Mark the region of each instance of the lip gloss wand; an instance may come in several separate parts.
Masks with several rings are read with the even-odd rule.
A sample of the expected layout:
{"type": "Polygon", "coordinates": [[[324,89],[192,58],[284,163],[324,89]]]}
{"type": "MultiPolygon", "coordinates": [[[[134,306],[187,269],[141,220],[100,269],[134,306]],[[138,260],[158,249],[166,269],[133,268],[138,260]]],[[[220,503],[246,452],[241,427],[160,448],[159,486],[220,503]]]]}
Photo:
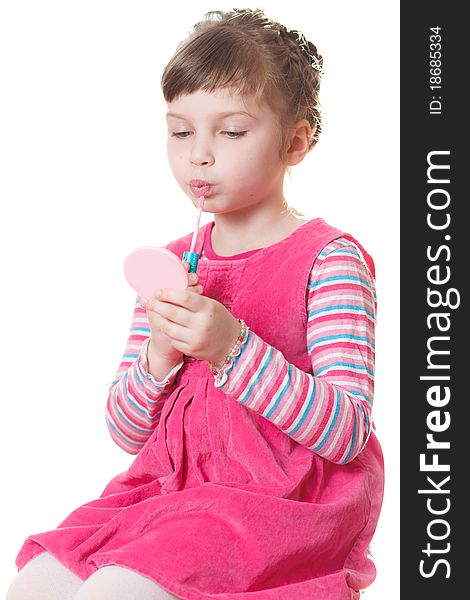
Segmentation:
{"type": "Polygon", "coordinates": [[[196,223],[191,242],[190,250],[183,253],[183,260],[187,261],[190,264],[189,273],[196,273],[199,258],[199,254],[194,251],[196,243],[198,233],[199,229],[200,219],[205,200],[205,196],[201,195],[200,197],[198,210],[196,219],[196,223]]]}

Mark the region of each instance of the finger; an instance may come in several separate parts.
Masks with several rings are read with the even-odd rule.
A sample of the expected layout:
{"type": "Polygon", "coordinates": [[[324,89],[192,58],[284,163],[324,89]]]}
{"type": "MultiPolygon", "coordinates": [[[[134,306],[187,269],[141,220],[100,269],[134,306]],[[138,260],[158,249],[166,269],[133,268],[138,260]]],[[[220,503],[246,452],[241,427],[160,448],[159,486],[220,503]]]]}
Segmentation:
{"type": "Polygon", "coordinates": [[[203,293],[203,288],[201,284],[194,286],[189,286],[187,289],[189,292],[196,293],[200,295],[203,293]]]}
{"type": "Polygon", "coordinates": [[[183,342],[187,343],[189,335],[189,330],[185,327],[179,324],[166,319],[166,318],[155,314],[156,317],[158,329],[164,334],[169,337],[172,341],[183,342]]]}
{"type": "Polygon", "coordinates": [[[183,262],[184,267],[188,274],[188,286],[186,287],[190,287],[195,285],[199,282],[199,278],[197,272],[195,273],[191,273],[189,272],[190,268],[190,263],[185,260],[181,261],[183,262]]]}
{"type": "Polygon", "coordinates": [[[169,321],[176,323],[184,327],[189,327],[191,323],[191,319],[192,313],[185,308],[175,304],[163,301],[153,300],[150,304],[150,310],[156,314],[164,318],[169,321]]]}
{"type": "Polygon", "coordinates": [[[188,276],[188,287],[196,285],[199,282],[199,278],[197,273],[189,273],[188,276]]]}
{"type": "Polygon", "coordinates": [[[163,288],[154,295],[158,301],[174,304],[189,311],[196,311],[200,309],[201,305],[201,295],[192,293],[188,288],[183,290],[174,288],[163,288]]]}
{"type": "Polygon", "coordinates": [[[197,285],[197,286],[188,287],[187,289],[192,293],[199,294],[197,295],[202,295],[203,293],[203,288],[201,285],[197,285]]]}

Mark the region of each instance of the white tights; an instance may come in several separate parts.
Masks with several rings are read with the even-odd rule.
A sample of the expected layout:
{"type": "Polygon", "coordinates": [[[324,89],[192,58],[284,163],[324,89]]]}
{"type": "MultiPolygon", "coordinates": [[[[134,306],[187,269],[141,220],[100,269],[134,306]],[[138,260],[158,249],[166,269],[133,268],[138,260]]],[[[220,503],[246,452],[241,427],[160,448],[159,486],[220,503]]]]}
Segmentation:
{"type": "Polygon", "coordinates": [[[88,579],[82,580],[58,561],[54,556],[47,552],[43,552],[27,563],[19,572],[14,579],[8,591],[6,600],[168,600],[178,598],[162,588],[150,579],[132,570],[113,565],[103,567],[94,572],[88,579]]]}

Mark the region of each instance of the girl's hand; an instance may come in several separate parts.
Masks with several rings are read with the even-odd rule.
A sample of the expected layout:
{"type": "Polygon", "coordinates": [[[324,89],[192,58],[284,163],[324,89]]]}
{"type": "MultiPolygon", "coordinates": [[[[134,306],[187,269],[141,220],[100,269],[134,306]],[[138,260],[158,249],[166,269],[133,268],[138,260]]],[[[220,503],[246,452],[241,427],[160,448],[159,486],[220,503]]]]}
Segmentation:
{"type": "Polygon", "coordinates": [[[142,299],[149,314],[158,327],[169,347],[188,356],[214,363],[222,362],[235,343],[240,333],[240,323],[226,308],[223,304],[211,298],[193,293],[188,289],[182,290],[171,288],[163,288],[159,298],[142,299]]]}
{"type": "MultiPolygon", "coordinates": [[[[150,344],[152,344],[155,355],[167,360],[170,363],[176,363],[181,356],[182,352],[176,349],[169,339],[162,331],[163,322],[155,312],[151,310],[147,310],[147,316],[151,331],[150,340],[150,344]]],[[[197,273],[188,273],[188,292],[202,293],[202,287],[199,283],[199,279],[197,273]]],[[[140,303],[146,309],[145,300],[152,302],[153,298],[141,298],[140,303]]],[[[187,273],[191,267],[187,261],[182,261],[187,273]]]]}

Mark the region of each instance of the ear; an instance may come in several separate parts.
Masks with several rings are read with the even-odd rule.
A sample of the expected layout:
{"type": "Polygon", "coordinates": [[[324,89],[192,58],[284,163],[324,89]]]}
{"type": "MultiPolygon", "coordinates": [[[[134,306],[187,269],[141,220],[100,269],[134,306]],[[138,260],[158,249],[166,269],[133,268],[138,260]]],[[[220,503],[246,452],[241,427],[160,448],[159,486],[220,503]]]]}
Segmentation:
{"type": "Polygon", "coordinates": [[[286,155],[287,163],[289,166],[297,164],[301,162],[309,150],[309,142],[311,134],[311,126],[307,119],[302,119],[293,125],[290,130],[287,145],[288,150],[286,155]]]}

